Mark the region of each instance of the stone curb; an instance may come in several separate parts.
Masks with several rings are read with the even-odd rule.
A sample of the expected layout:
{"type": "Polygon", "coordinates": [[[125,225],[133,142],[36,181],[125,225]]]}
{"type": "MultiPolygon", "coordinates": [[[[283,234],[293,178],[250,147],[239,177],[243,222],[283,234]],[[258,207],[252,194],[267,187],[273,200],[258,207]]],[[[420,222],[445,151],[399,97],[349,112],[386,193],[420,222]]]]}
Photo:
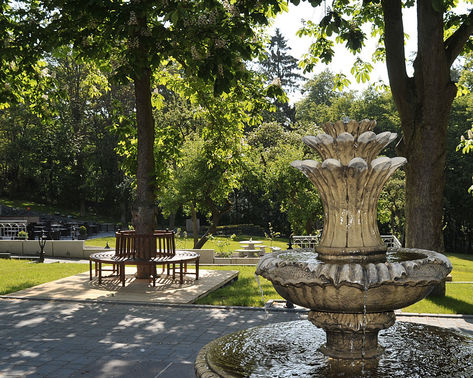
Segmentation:
{"type": "Polygon", "coordinates": [[[397,312],[395,313],[396,317],[426,317],[447,318],[458,318],[473,319],[473,315],[463,314],[439,314],[423,313],[419,313],[397,312]]]}
{"type": "Polygon", "coordinates": [[[37,301],[65,302],[76,303],[110,304],[125,305],[153,306],[162,307],[191,308],[214,309],[238,310],[267,312],[287,312],[289,313],[300,312],[304,313],[310,311],[307,309],[296,309],[274,308],[255,307],[235,306],[211,305],[189,304],[183,304],[167,302],[154,303],[146,302],[111,301],[101,300],[89,300],[67,299],[62,299],[58,298],[54,299],[49,298],[27,297],[23,297],[8,295],[0,295],[0,299],[30,300],[37,301]]]}
{"type": "MultiPolygon", "coordinates": [[[[254,311],[272,313],[284,312],[291,313],[306,313],[310,311],[309,309],[299,308],[292,309],[280,308],[233,306],[211,305],[187,304],[166,303],[162,302],[160,303],[138,302],[117,301],[89,300],[59,299],[40,298],[28,297],[30,298],[0,295],[0,299],[7,299],[21,300],[61,302],[80,303],[106,304],[127,305],[132,305],[158,307],[192,308],[211,309],[234,310],[254,311]]],[[[456,318],[473,319],[473,315],[453,314],[442,314],[420,313],[409,313],[395,312],[396,317],[416,317],[439,318],[456,318]]]]}

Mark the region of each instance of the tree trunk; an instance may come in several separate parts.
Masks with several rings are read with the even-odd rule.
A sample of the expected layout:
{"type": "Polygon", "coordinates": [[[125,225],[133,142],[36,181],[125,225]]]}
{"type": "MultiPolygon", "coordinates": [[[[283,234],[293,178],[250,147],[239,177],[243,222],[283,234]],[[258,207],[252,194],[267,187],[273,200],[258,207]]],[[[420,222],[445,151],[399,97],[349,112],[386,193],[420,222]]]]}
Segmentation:
{"type": "Polygon", "coordinates": [[[196,204],[193,202],[192,201],[191,207],[192,227],[193,231],[193,235],[194,249],[197,249],[198,241],[198,232],[197,221],[196,208],[196,204]]]}
{"type": "Polygon", "coordinates": [[[307,235],[311,235],[313,230],[314,230],[314,226],[312,220],[313,219],[315,219],[315,217],[309,217],[306,221],[305,226],[305,230],[307,235]]]}
{"type": "MultiPolygon", "coordinates": [[[[80,198],[80,215],[81,217],[85,217],[86,215],[86,203],[84,197],[80,198]]],[[[81,191],[79,193],[82,197],[82,191],[81,191]]]]}
{"type": "Polygon", "coordinates": [[[233,208],[229,202],[223,210],[217,209],[216,205],[211,205],[212,211],[212,218],[210,226],[206,233],[200,238],[196,244],[194,244],[194,249],[201,249],[204,245],[208,239],[210,235],[214,234],[217,230],[217,228],[220,223],[222,217],[233,208]]]}
{"type": "MultiPolygon", "coordinates": [[[[154,229],[154,204],[155,182],[155,165],[153,148],[155,135],[154,130],[154,121],[152,112],[151,93],[151,70],[149,64],[148,50],[140,44],[136,49],[137,68],[135,66],[135,73],[134,84],[136,107],[136,116],[138,133],[137,144],[137,179],[136,200],[134,206],[134,225],[137,234],[152,234],[154,229]]],[[[138,278],[149,278],[151,269],[147,266],[142,266],[138,265],[136,276],[138,278]]],[[[147,260],[156,252],[149,249],[143,249],[138,252],[138,258],[147,260]]],[[[146,28],[146,17],[138,17],[138,22],[143,30],[146,28]]]]}
{"type": "Polygon", "coordinates": [[[414,247],[439,251],[443,249],[441,235],[442,230],[443,192],[445,181],[446,133],[451,105],[456,94],[456,86],[451,82],[450,73],[453,53],[445,48],[442,13],[434,10],[431,1],[421,0],[417,2],[418,34],[418,50],[414,65],[414,74],[412,78],[408,77],[405,66],[404,35],[402,20],[401,0],[386,0],[382,2],[385,24],[386,59],[390,84],[394,100],[400,115],[403,140],[398,144],[400,155],[406,157],[408,162],[406,170],[406,232],[405,239],[406,247],[414,247]]]}
{"type": "Polygon", "coordinates": [[[170,214],[169,219],[169,229],[172,230],[175,228],[175,223],[176,213],[174,212],[170,214]]]}
{"type": "Polygon", "coordinates": [[[443,191],[445,184],[445,153],[446,125],[438,124],[431,126],[416,126],[420,129],[429,129],[428,133],[418,132],[416,136],[411,139],[409,144],[413,148],[406,148],[404,155],[408,161],[406,172],[406,248],[414,247],[438,251],[444,249],[441,242],[443,203],[443,191]]]}
{"type": "Polygon", "coordinates": [[[210,235],[214,234],[215,233],[217,229],[218,223],[216,225],[212,220],[212,222],[209,228],[201,238],[195,243],[194,244],[194,249],[201,249],[205,244],[208,240],[210,235]]]}
{"type": "Polygon", "coordinates": [[[120,202],[120,220],[122,224],[122,227],[124,230],[128,222],[128,209],[126,201],[123,198],[120,202]]]}

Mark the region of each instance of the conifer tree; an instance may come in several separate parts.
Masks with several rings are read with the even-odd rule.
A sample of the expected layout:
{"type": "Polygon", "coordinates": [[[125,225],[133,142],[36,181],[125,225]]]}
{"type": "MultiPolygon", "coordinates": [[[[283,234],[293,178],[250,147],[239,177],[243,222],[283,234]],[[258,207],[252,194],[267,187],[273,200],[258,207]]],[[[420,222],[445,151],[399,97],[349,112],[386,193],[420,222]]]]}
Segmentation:
{"type": "MultiPolygon", "coordinates": [[[[261,62],[262,73],[267,77],[268,81],[272,83],[278,83],[286,93],[295,92],[305,77],[298,73],[298,64],[297,59],[290,54],[291,47],[287,45],[287,41],[277,27],[267,46],[267,51],[265,55],[265,59],[261,62]]],[[[267,121],[277,121],[287,126],[295,121],[295,108],[286,102],[275,101],[276,112],[268,114],[265,117],[267,121]]]]}

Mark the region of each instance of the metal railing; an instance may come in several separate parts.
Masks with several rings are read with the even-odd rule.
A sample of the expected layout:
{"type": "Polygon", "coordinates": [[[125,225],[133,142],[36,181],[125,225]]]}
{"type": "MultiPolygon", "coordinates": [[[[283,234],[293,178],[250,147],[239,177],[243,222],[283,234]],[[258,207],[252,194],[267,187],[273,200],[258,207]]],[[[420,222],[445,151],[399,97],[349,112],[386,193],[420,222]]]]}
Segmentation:
{"type": "Polygon", "coordinates": [[[0,238],[5,239],[13,239],[17,237],[19,232],[21,231],[25,231],[26,232],[27,221],[23,220],[10,220],[6,221],[0,221],[0,238]]]}
{"type": "Polygon", "coordinates": [[[381,238],[388,248],[401,248],[402,246],[400,242],[395,235],[381,235],[381,238]]]}
{"type": "Polygon", "coordinates": [[[293,236],[293,246],[297,248],[313,248],[318,244],[319,240],[319,236],[315,235],[308,235],[306,236],[293,236]]]}
{"type": "MultiPolygon", "coordinates": [[[[293,246],[296,248],[314,248],[318,244],[319,240],[319,236],[315,235],[309,235],[307,236],[293,236],[293,246]]],[[[400,242],[395,235],[381,235],[381,238],[388,248],[401,248],[402,246],[400,242]]]]}

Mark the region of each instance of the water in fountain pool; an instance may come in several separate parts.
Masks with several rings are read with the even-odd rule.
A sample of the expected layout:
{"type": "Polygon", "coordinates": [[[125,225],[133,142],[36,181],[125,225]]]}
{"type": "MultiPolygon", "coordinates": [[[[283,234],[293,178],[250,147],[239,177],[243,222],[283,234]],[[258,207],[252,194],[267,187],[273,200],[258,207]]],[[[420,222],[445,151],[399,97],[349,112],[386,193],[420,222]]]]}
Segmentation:
{"type": "MultiPolygon", "coordinates": [[[[306,264],[309,266],[315,266],[326,262],[318,256],[320,255],[312,249],[295,249],[281,252],[278,253],[278,258],[283,261],[292,262],[296,262],[306,264]]],[[[385,255],[385,258],[375,262],[386,262],[390,263],[410,261],[426,257],[422,253],[418,253],[404,249],[388,249],[385,255]]],[[[340,264],[350,263],[346,259],[340,262],[340,264]]],[[[331,260],[330,263],[337,263],[337,260],[331,260]]],[[[363,265],[363,261],[355,261],[357,262],[363,265]]],[[[368,262],[373,264],[373,261],[368,262]]]]}
{"type": "Polygon", "coordinates": [[[430,326],[399,322],[389,329],[380,332],[379,342],[386,349],[378,358],[364,360],[349,360],[335,359],[325,356],[318,348],[326,341],[324,332],[306,321],[296,321],[253,328],[228,335],[215,340],[202,350],[198,358],[196,366],[201,358],[205,358],[208,365],[214,372],[223,376],[246,377],[333,377],[344,376],[383,377],[419,377],[434,376],[463,377],[470,376],[473,371],[473,339],[458,332],[430,326]]]}

